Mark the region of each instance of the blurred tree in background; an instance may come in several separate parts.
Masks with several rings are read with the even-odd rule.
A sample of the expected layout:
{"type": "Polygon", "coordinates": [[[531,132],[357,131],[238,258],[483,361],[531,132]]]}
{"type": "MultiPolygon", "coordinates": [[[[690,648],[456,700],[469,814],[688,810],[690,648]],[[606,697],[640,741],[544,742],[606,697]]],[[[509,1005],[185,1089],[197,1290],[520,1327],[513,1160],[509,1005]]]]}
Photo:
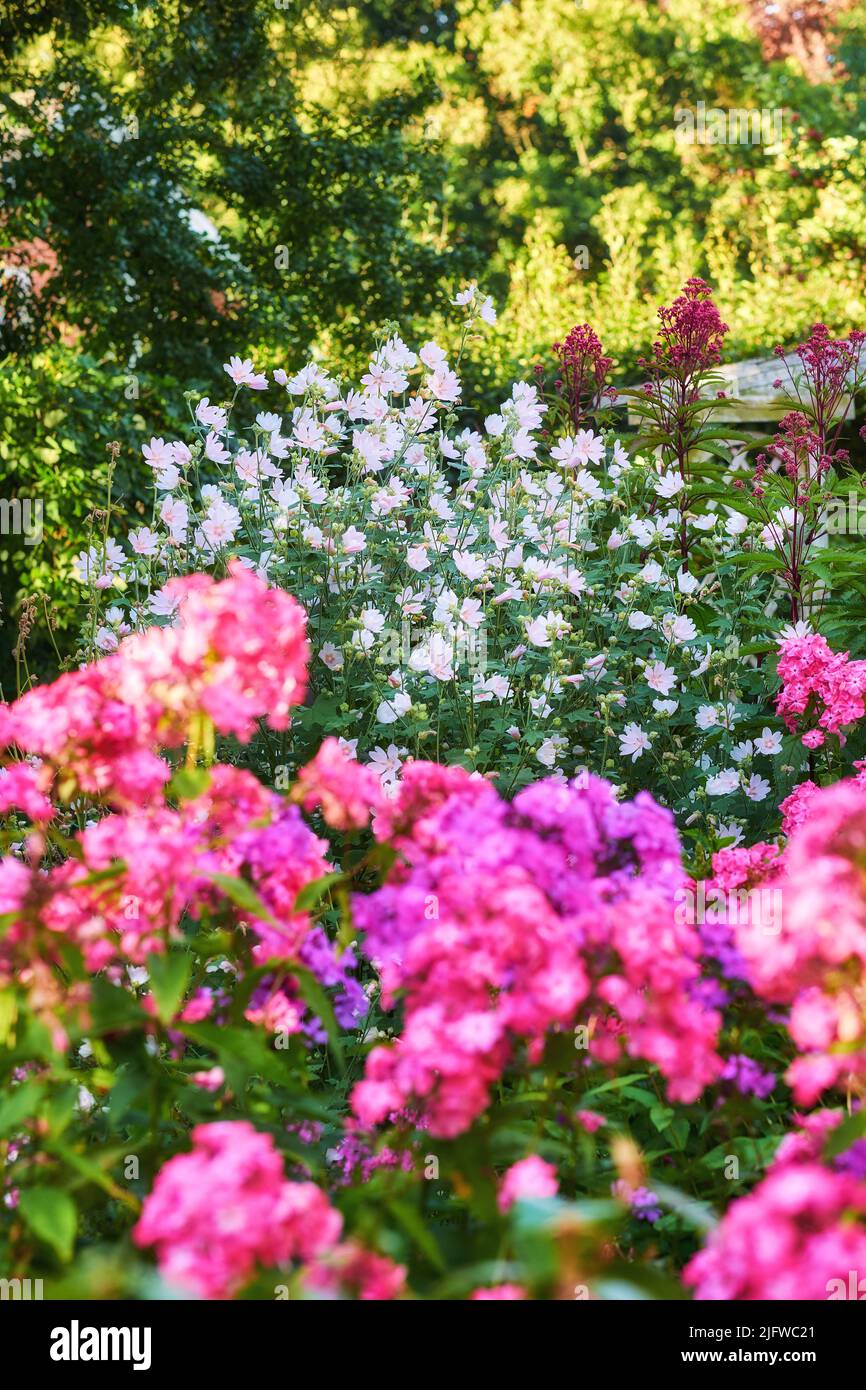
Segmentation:
{"type": "Polygon", "coordinates": [[[272,365],[300,362],[313,342],[348,363],[368,344],[371,325],[411,310],[425,315],[453,258],[439,234],[443,165],[433,142],[420,136],[422,114],[435,95],[424,71],[373,97],[358,87],[327,107],[301,93],[304,65],[340,48],[341,12],[288,0],[193,0],[74,0],[66,4],[5,5],[0,29],[4,66],[0,119],[4,267],[0,288],[0,357],[6,368],[0,392],[4,496],[42,496],[46,511],[46,545],[26,548],[18,537],[0,537],[0,595],[8,615],[23,588],[48,589],[63,625],[72,622],[70,564],[84,534],[84,517],[104,496],[106,441],[122,442],[118,498],[134,504],[137,450],[143,430],[167,430],[187,386],[223,391],[222,361],[238,349],[272,365]]]}
{"type": "Polygon", "coordinates": [[[499,324],[464,370],[474,403],[488,408],[511,373],[522,372],[576,321],[591,320],[628,380],[653,334],[656,307],[694,273],[712,280],[730,332],[727,357],[753,356],[794,340],[819,318],[840,332],[865,322],[866,6],[842,1],[773,5],[746,0],[458,0],[435,8],[411,0],[302,4],[297,0],[0,1],[0,170],[3,186],[0,304],[0,446],[4,495],[42,495],[46,510],[46,545],[30,547],[0,536],[0,586],[7,615],[22,592],[39,586],[53,597],[62,624],[75,623],[69,567],[104,488],[106,442],[122,443],[116,491],[126,513],[135,506],[141,434],[167,431],[189,385],[218,396],[228,352],[252,353],[263,366],[299,365],[310,348],[348,372],[362,361],[376,326],[397,317],[407,332],[448,334],[446,293],[462,275],[477,276],[501,304],[499,324]],[[778,137],[760,144],[683,141],[677,113],[707,107],[779,114],[778,137]]]}

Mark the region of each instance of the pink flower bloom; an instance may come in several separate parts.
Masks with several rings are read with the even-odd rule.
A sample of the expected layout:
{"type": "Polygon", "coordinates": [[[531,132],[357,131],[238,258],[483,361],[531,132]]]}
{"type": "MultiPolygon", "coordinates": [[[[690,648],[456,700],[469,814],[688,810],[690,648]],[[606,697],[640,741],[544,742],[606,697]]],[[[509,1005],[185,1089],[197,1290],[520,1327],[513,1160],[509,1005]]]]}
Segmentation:
{"type": "Polygon", "coordinates": [[[228,1299],[246,1284],[260,1266],[268,1267],[296,1259],[308,1261],[335,1246],[340,1234],[341,1218],[315,1183],[288,1183],[271,1136],[259,1133],[245,1120],[201,1125],[192,1130],[193,1151],[172,1157],[161,1167],[132,1236],[139,1247],[155,1246],[160,1271],[166,1281],[205,1299],[228,1299]]]}
{"type": "Polygon", "coordinates": [[[749,1195],[733,1201],[705,1247],[688,1263],[683,1276],[698,1300],[747,1300],[822,1301],[832,1297],[840,1281],[847,1287],[850,1270],[866,1271],[866,1228],[851,1217],[866,1215],[866,1185],[852,1177],[809,1162],[777,1165],[749,1195]]]}
{"type": "Polygon", "coordinates": [[[513,1164],[507,1171],[500,1184],[497,1200],[500,1211],[505,1212],[518,1200],[550,1198],[558,1194],[558,1181],[555,1167],[536,1155],[532,1155],[513,1164]]]}
{"type": "Polygon", "coordinates": [[[834,653],[820,634],[809,634],[802,637],[792,637],[780,642],[777,670],[783,685],[777,697],[777,709],[791,732],[797,732],[798,717],[809,712],[809,718],[817,717],[818,729],[809,729],[803,735],[803,742],[810,748],[821,746],[824,740],[821,731],[839,734],[843,727],[863,718],[866,707],[866,661],[851,661],[846,653],[834,653]]]}
{"type": "Polygon", "coordinates": [[[527,1298],[526,1290],[521,1285],[505,1283],[487,1288],[481,1288],[474,1290],[470,1297],[470,1301],[521,1301],[527,1298]]]}
{"type": "Polygon", "coordinates": [[[326,823],[337,830],[361,829],[369,824],[372,813],[384,804],[380,780],[375,772],[348,757],[336,738],[325,738],[313,760],[302,769],[292,795],[308,811],[319,808],[326,823]]]}
{"type": "Polygon", "coordinates": [[[388,1301],[398,1298],[405,1288],[406,1269],[385,1257],[366,1250],[354,1241],[347,1241],[337,1246],[324,1257],[315,1261],[304,1274],[303,1282],[305,1287],[319,1296],[332,1298],[353,1297],[361,1301],[388,1301]]]}
{"type": "Polygon", "coordinates": [[[538,1057],[548,1030],[571,1028],[582,1019],[600,1019],[589,1042],[590,1057],[614,1065],[624,1053],[656,1062],[667,1079],[672,1099],[694,1100],[722,1069],[714,1046],[721,1018],[696,1002],[700,944],[695,928],[676,919],[675,891],[683,882],[679,847],[671,817],[643,793],[632,803],[617,803],[608,785],[594,778],[579,786],[546,781],[524,788],[510,805],[483,779],[456,768],[409,762],[396,796],[376,816],[376,837],[391,842],[400,856],[381,890],[353,900],[355,920],[364,935],[364,949],[379,968],[385,1008],[400,993],[404,1010],[404,1030],[392,1045],[374,1048],[351,1100],[357,1117],[372,1126],[406,1104],[418,1104],[433,1134],[456,1136],[486,1107],[490,1087],[507,1066],[519,1039],[538,1057]]]}

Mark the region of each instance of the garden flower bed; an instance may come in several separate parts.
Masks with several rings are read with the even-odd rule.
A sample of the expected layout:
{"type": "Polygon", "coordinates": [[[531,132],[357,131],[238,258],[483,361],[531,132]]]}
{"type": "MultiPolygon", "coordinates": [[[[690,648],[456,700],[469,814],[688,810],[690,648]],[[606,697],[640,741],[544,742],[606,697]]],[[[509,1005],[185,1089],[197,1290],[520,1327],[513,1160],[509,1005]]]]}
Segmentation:
{"type": "Polygon", "coordinates": [[[866,661],[854,597],[866,592],[858,518],[866,493],[839,439],[845,412],[866,377],[863,333],[837,341],[819,324],[783,367],[791,403],[771,439],[731,435],[719,372],[726,330],[705,282],[691,279],[667,308],[630,409],[642,422],[636,435],[618,425],[604,346],[587,324],[556,345],[557,376],[513,384],[497,412],[474,421],[459,378],[464,347],[496,319],[492,301],[474,284],[454,297],[463,330],[453,359],[434,341],[410,347],[389,328],[354,386],[310,362],[267,373],[233,356],[229,399],[190,397],[187,438],[145,442],[142,463],[153,472],[153,512],[119,528],[113,507],[77,563],[87,607],[77,668],[1,707],[0,1016],[0,1143],[7,1266],[91,1296],[97,1286],[120,1298],[170,1290],[192,1297],[564,1299],[579,1298],[816,1299],[848,1297],[850,1270],[866,1270],[866,661]]]}

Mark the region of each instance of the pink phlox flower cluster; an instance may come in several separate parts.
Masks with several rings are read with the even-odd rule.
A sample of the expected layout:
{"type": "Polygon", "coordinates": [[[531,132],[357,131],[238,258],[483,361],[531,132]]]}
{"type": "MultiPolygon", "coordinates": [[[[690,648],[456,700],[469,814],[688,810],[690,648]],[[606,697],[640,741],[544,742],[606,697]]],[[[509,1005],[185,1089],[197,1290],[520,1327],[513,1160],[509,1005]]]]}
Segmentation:
{"type": "Polygon", "coordinates": [[[762,923],[748,920],[737,923],[737,943],[747,962],[749,979],[758,994],[774,1002],[791,1004],[789,1029],[800,1053],[786,1075],[799,1104],[811,1105],[826,1089],[866,1075],[866,873],[866,805],[860,783],[844,781],[812,793],[808,813],[790,839],[785,855],[785,873],[780,882],[783,910],[772,933],[762,923]]]}
{"type": "Polygon", "coordinates": [[[559,1187],[556,1169],[553,1165],[537,1155],[532,1155],[516,1162],[507,1170],[500,1182],[497,1197],[497,1201],[500,1211],[507,1212],[517,1201],[549,1198],[558,1195],[559,1187]]]}
{"type": "Polygon", "coordinates": [[[0,768],[0,818],[14,809],[21,811],[34,822],[47,822],[55,816],[55,810],[45,793],[46,781],[50,786],[50,771],[47,778],[40,767],[33,766],[26,762],[18,762],[0,768]]]}
{"type": "Polygon", "coordinates": [[[322,1257],[312,1262],[303,1273],[302,1284],[306,1292],[316,1297],[325,1299],[354,1298],[360,1301],[389,1301],[400,1297],[406,1286],[407,1269],[386,1257],[366,1249],[354,1240],[346,1240],[322,1257]]]}
{"type": "Polygon", "coordinates": [[[780,643],[777,670],[783,684],[776,700],[777,709],[791,732],[798,732],[798,718],[807,714],[809,722],[818,724],[803,733],[802,740],[809,748],[820,747],[824,741],[824,732],[839,734],[843,742],[842,728],[864,717],[866,693],[866,661],[851,661],[847,653],[834,653],[820,633],[788,638],[780,643]]]}
{"type": "Polygon", "coordinates": [[[813,1301],[861,1296],[857,1288],[850,1290],[850,1271],[856,1271],[855,1285],[866,1269],[866,1190],[864,1156],[855,1145],[828,1165],[821,1159],[826,1140],[845,1117],[841,1110],[822,1110],[806,1116],[795,1116],[799,1128],[784,1138],[766,1176],[750,1194],[734,1201],[702,1250],[689,1263],[682,1278],[700,1300],[758,1300],[813,1301]]]}
{"type": "Polygon", "coordinates": [[[539,1060],[548,1030],[573,1026],[579,1008],[594,1023],[591,1056],[611,1064],[624,1052],[657,1062],[674,1098],[693,1100],[721,1069],[715,1048],[720,1016],[695,1004],[688,990],[699,974],[699,940],[693,928],[676,923],[673,908],[675,887],[684,881],[673,818],[644,793],[631,803],[618,804],[609,786],[596,778],[581,786],[545,781],[526,788],[509,805],[491,784],[459,770],[418,763],[411,765],[395,799],[376,821],[377,835],[386,824],[401,855],[381,890],[354,899],[355,920],[365,935],[364,949],[379,969],[386,1008],[401,994],[405,1011],[404,1030],[394,1046],[375,1048],[352,1098],[355,1111],[364,1124],[375,1124],[413,1098],[420,1102],[433,1134],[456,1135],[484,1109],[492,1082],[500,1076],[520,1039],[539,1060]],[[606,1027],[610,1015],[622,1026],[606,1027]]]}
{"type": "Polygon", "coordinates": [[[336,738],[328,737],[322,743],[314,759],[302,769],[292,795],[308,812],[318,808],[328,826],[344,831],[368,827],[372,814],[384,806],[385,800],[381,788],[381,781],[373,770],[348,757],[336,738]]]}
{"type": "Polygon", "coordinates": [[[733,1202],[706,1245],[687,1265],[682,1278],[698,1300],[759,1300],[810,1301],[827,1300],[839,1279],[847,1286],[850,1270],[866,1271],[866,1228],[850,1217],[866,1215],[866,1184],[814,1162],[775,1167],[752,1193],[733,1202]]]}
{"type": "Polygon", "coordinates": [[[154,1246],[161,1274],[166,1281],[205,1299],[227,1299],[244,1286],[260,1267],[269,1268],[294,1260],[309,1261],[337,1245],[343,1221],[320,1189],[312,1182],[292,1183],[285,1179],[283,1162],[270,1137],[244,1121],[225,1121],[198,1126],[192,1131],[193,1149],[168,1160],[158,1173],[133,1234],[138,1247],[154,1246]]]}
{"type": "MultiPolygon", "coordinates": [[[[63,675],[49,686],[33,688],[11,705],[0,706],[0,749],[16,747],[43,760],[34,781],[13,773],[18,793],[55,790],[65,800],[78,791],[103,797],[116,806],[147,806],[160,792],[172,771],[156,750],[185,743],[196,718],[207,715],[218,732],[249,740],[260,717],[276,730],[287,728],[290,708],[304,699],[308,655],[304,611],[290,595],[269,587],[254,574],[235,563],[228,579],[219,582],[200,574],[170,581],[167,587],[182,606],[177,625],[127,636],[114,653],[83,669],[63,675]]],[[[44,820],[44,808],[39,801],[33,804],[44,820]]]]}

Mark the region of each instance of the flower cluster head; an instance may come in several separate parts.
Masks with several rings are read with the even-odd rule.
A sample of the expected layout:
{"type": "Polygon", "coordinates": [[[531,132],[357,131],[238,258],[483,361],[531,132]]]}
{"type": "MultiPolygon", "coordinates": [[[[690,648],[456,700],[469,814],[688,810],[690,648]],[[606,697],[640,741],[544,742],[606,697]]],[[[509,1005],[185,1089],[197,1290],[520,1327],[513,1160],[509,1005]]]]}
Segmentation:
{"type": "Polygon", "coordinates": [[[337,1245],[343,1221],[320,1189],[312,1182],[294,1183],[285,1179],[282,1161],[271,1138],[244,1121],[227,1121],[198,1126],[192,1131],[193,1149],[168,1160],[159,1171],[133,1234],[139,1247],[154,1246],[161,1274],[169,1282],[202,1298],[223,1299],[231,1297],[262,1267],[281,1265],[293,1260],[310,1261],[337,1245]]]}
{"type": "Polygon", "coordinates": [[[685,383],[721,362],[721,345],[729,327],[722,321],[714,301],[710,286],[699,277],[692,277],[685,284],[682,292],[670,306],[663,306],[657,311],[661,326],[658,337],[653,343],[651,361],[641,361],[656,376],[673,376],[685,383]]]}
{"type": "Polygon", "coordinates": [[[319,809],[326,823],[334,829],[345,831],[364,828],[369,825],[371,813],[385,804],[380,781],[371,769],[357,763],[335,737],[328,737],[323,742],[314,759],[303,768],[292,794],[307,812],[319,809]]]}
{"type": "Polygon", "coordinates": [[[866,885],[862,868],[866,854],[866,800],[862,783],[847,780],[812,793],[807,814],[791,837],[784,855],[784,871],[779,881],[783,908],[770,933],[761,921],[739,921],[736,942],[746,961],[749,982],[766,1000],[791,1005],[789,1029],[800,1053],[786,1075],[799,1104],[811,1104],[828,1088],[862,1080],[866,1074],[866,885]]]}
{"type": "Polygon", "coordinates": [[[866,1184],[813,1163],[781,1166],[771,1172],[752,1193],[733,1202],[706,1245],[687,1266],[683,1276],[698,1300],[758,1300],[815,1301],[828,1299],[839,1282],[847,1286],[850,1270],[866,1270],[866,1227],[850,1218],[866,1216],[866,1184]]]}
{"type": "MultiPolygon", "coordinates": [[[[846,395],[856,390],[866,337],[862,331],[855,330],[845,339],[834,339],[825,324],[819,323],[814,325],[807,340],[796,349],[802,370],[798,385],[799,395],[808,397],[812,414],[818,423],[821,433],[825,434],[837,415],[841,403],[846,395]]],[[[784,357],[784,349],[776,347],[776,354],[784,357]]]]}
{"type": "Polygon", "coordinates": [[[798,1119],[798,1129],[785,1137],[767,1175],[750,1194],[733,1202],[701,1251],[690,1262],[682,1276],[698,1300],[752,1300],[815,1301],[863,1297],[861,1280],[866,1270],[866,1185],[858,1143],[828,1165],[821,1160],[824,1142],[844,1117],[841,1111],[822,1110],[798,1119]],[[853,1270],[855,1289],[850,1289],[853,1270]]]}
{"type": "Polygon", "coordinates": [[[26,693],[12,705],[0,706],[0,748],[16,748],[41,760],[38,773],[23,786],[21,773],[14,774],[21,797],[52,791],[63,800],[80,791],[121,806],[147,806],[168,779],[171,771],[156,749],[177,746],[195,736],[196,721],[208,720],[217,731],[248,741],[260,717],[275,729],[287,728],[290,708],[304,700],[308,654],[304,611],[291,596],[268,585],[239,564],[232,566],[230,577],[218,583],[203,573],[173,580],[166,587],[180,611],[174,625],[127,636],[114,652],[93,664],[26,693]]]}
{"type": "MultiPolygon", "coordinates": [[[[691,999],[689,991],[699,975],[699,940],[693,928],[674,919],[674,893],[683,880],[679,847],[671,816],[643,792],[634,802],[617,803],[610,786],[596,778],[565,785],[548,779],[526,788],[509,804],[483,779],[454,768],[411,762],[396,797],[374,823],[378,837],[391,839],[400,856],[381,890],[354,899],[355,920],[365,933],[364,948],[380,972],[385,1007],[400,993],[404,1004],[405,1028],[393,1046],[375,1047],[352,1097],[355,1112],[364,1124],[375,1124],[410,1102],[417,1103],[434,1134],[457,1135],[486,1107],[490,1088],[522,1045],[533,1059],[541,1058],[547,1032],[594,1019],[587,1051],[597,1061],[614,1065],[625,1052],[657,1063],[674,1098],[694,1100],[722,1067],[714,1048],[720,1016],[691,999]]],[[[575,1052],[577,1066],[585,1064],[588,1053],[575,1052]]]]}
{"type": "Polygon", "coordinates": [[[866,661],[851,661],[847,653],[834,653],[825,638],[818,633],[785,638],[780,644],[777,671],[783,685],[777,697],[777,709],[791,732],[802,730],[801,715],[809,726],[802,734],[803,745],[812,749],[822,746],[827,733],[836,733],[844,743],[843,727],[863,718],[866,707],[866,661]]]}
{"type": "Polygon", "coordinates": [[[555,387],[567,404],[572,426],[578,430],[586,417],[594,414],[600,407],[606,395],[615,397],[615,391],[607,386],[607,379],[614,360],[604,354],[601,341],[588,323],[573,327],[563,342],[555,342],[551,347],[558,360],[560,372],[555,387]]]}
{"type": "Polygon", "coordinates": [[[559,1188],[555,1167],[535,1154],[513,1164],[506,1172],[500,1183],[497,1200],[500,1210],[505,1212],[519,1200],[537,1200],[556,1196],[559,1188]]]}

